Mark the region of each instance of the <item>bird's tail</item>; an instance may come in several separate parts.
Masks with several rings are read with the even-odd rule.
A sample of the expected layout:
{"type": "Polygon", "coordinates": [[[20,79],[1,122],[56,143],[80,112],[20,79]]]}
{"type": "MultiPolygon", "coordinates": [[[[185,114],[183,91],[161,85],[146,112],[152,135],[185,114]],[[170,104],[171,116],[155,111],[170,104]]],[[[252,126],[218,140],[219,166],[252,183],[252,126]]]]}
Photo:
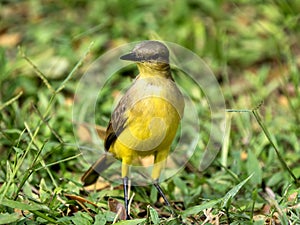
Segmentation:
{"type": "Polygon", "coordinates": [[[113,156],[111,154],[107,153],[103,155],[84,173],[84,174],[81,179],[81,182],[82,180],[84,186],[87,186],[92,184],[96,182],[101,172],[107,169],[115,160],[113,156]]]}

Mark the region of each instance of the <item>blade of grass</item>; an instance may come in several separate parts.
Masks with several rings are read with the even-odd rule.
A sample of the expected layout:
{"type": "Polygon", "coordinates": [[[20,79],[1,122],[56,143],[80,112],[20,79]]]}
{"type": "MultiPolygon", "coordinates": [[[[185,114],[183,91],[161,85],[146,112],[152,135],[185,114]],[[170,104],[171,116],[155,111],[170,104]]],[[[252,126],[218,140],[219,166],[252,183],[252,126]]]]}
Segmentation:
{"type": "MultiPolygon", "coordinates": [[[[22,50],[20,47],[19,49],[23,57],[33,68],[37,74],[43,81],[50,91],[53,93],[46,109],[46,111],[43,115],[42,118],[46,118],[50,111],[52,105],[58,92],[61,91],[66,83],[72,76],[82,63],[85,58],[89,52],[91,48],[92,44],[91,44],[88,49],[83,56],[75,66],[71,72],[57,90],[55,92],[54,90],[50,84],[45,76],[26,55],[22,50]]],[[[34,141],[45,119],[41,119],[36,127],[36,128],[33,134],[31,132],[26,122],[24,122],[25,126],[31,137],[31,139],[23,155],[19,161],[16,164],[9,179],[4,185],[5,187],[3,192],[1,196],[0,197],[0,203],[4,197],[8,191],[8,190],[21,166],[23,163],[32,145],[34,145],[34,141]]],[[[41,161],[42,166],[46,168],[55,186],[56,183],[55,180],[52,175],[45,163],[41,161]]],[[[11,100],[8,102],[12,102],[11,100]]]]}
{"type": "Polygon", "coordinates": [[[221,162],[217,161],[215,162],[224,170],[237,182],[241,182],[241,181],[238,176],[239,175],[237,175],[227,167],[222,164],[221,162]]]}
{"type": "Polygon", "coordinates": [[[283,158],[280,153],[277,147],[273,141],[271,135],[268,130],[264,123],[263,122],[257,111],[257,110],[260,107],[253,109],[252,112],[256,120],[262,129],[268,140],[274,149],[279,160],[283,168],[288,171],[288,172],[293,179],[295,183],[299,185],[299,181],[288,166],[283,158]]]}
{"type": "Polygon", "coordinates": [[[140,224],[146,221],[146,219],[144,218],[142,219],[127,220],[125,220],[115,223],[115,225],[135,225],[140,224]]]}
{"type": "MultiPolygon", "coordinates": [[[[39,129],[36,129],[36,132],[33,134],[31,139],[24,153],[20,159],[21,160],[16,161],[16,163],[14,167],[10,177],[9,178],[7,182],[5,182],[5,188],[1,196],[0,197],[0,201],[1,203],[3,199],[6,194],[7,193],[10,186],[13,182],[16,175],[24,161],[26,157],[30,150],[34,140],[37,135],[39,129]]],[[[26,128],[26,124],[25,122],[25,126],[26,128]]]]}
{"type": "Polygon", "coordinates": [[[226,113],[226,124],[225,133],[224,137],[223,142],[221,153],[221,164],[225,167],[227,167],[227,163],[229,148],[230,137],[231,125],[232,114],[230,114],[226,113]]]}
{"type": "Polygon", "coordinates": [[[20,220],[20,215],[17,213],[11,213],[13,214],[6,213],[2,213],[4,214],[0,214],[0,224],[10,224],[14,222],[16,222],[20,220]]]}
{"type": "Polygon", "coordinates": [[[77,158],[77,157],[82,155],[82,153],[80,153],[74,156],[69,157],[62,160],[57,161],[49,164],[47,164],[34,170],[36,173],[36,171],[50,167],[64,162],[77,158]]]}
{"type": "Polygon", "coordinates": [[[11,104],[17,100],[22,96],[23,92],[22,91],[20,92],[14,97],[7,101],[1,105],[0,106],[0,111],[4,108],[11,104]]]}
{"type": "Polygon", "coordinates": [[[222,206],[223,208],[227,208],[230,201],[239,191],[245,184],[253,175],[252,173],[250,176],[249,176],[244,180],[234,187],[228,192],[227,193],[222,199],[223,203],[222,206]]]}
{"type": "Polygon", "coordinates": [[[296,184],[300,182],[288,166],[284,160],[275,144],[272,139],[271,135],[269,131],[263,122],[259,115],[256,107],[256,109],[253,109],[252,112],[256,120],[266,136],[268,140],[274,149],[279,160],[283,168],[288,171],[288,172],[294,180],[294,181],[296,184]]]}
{"type": "Polygon", "coordinates": [[[63,223],[59,223],[54,219],[46,215],[46,214],[39,211],[29,211],[32,213],[41,218],[45,219],[45,220],[50,222],[54,224],[61,224],[63,223]]]}
{"type": "Polygon", "coordinates": [[[49,82],[46,77],[39,69],[27,56],[24,52],[22,48],[20,47],[19,46],[19,51],[24,59],[32,66],[37,75],[43,82],[52,93],[56,93],[55,92],[53,88],[49,82]]]}
{"type": "Polygon", "coordinates": [[[18,201],[7,199],[3,199],[2,202],[2,204],[6,206],[14,209],[27,210],[33,211],[40,210],[49,210],[49,208],[47,206],[39,204],[33,203],[31,201],[31,204],[25,203],[20,202],[18,201]]]}
{"type": "Polygon", "coordinates": [[[187,209],[180,214],[183,216],[187,216],[197,214],[202,211],[206,209],[211,208],[223,200],[223,198],[218,199],[212,200],[211,201],[203,203],[204,204],[194,206],[187,209]]]}
{"type": "Polygon", "coordinates": [[[21,181],[16,192],[15,193],[15,197],[14,195],[13,199],[16,200],[19,194],[19,193],[23,187],[25,183],[34,171],[33,169],[36,163],[36,162],[40,155],[47,141],[43,144],[43,145],[39,150],[35,156],[35,157],[32,162],[28,169],[26,170],[22,180],[21,181]]]}
{"type": "Polygon", "coordinates": [[[272,139],[271,135],[262,120],[257,111],[263,103],[262,101],[258,106],[251,110],[245,109],[240,109],[242,110],[236,109],[227,109],[226,112],[251,112],[254,116],[256,120],[262,129],[272,147],[273,147],[280,162],[283,168],[288,171],[288,172],[293,179],[295,183],[299,185],[299,180],[293,173],[284,160],[275,144],[272,139]]]}
{"type": "Polygon", "coordinates": [[[57,133],[50,125],[47,120],[43,116],[38,108],[34,105],[33,106],[34,110],[38,113],[37,114],[40,118],[47,126],[50,130],[60,143],[64,143],[64,141],[62,139],[57,133]]]}
{"type": "MultiPolygon", "coordinates": [[[[50,170],[48,169],[50,168],[46,168],[46,170],[53,183],[54,186],[57,187],[58,187],[58,186],[50,170]]],[[[33,140],[35,140],[34,136],[33,136],[27,123],[25,121],[25,126],[29,134],[32,139],[33,140]]],[[[41,160],[39,161],[42,165],[43,167],[45,164],[45,163],[43,159],[39,159],[41,160]]],[[[32,146],[33,144],[37,149],[41,149],[35,144],[35,141],[32,142],[32,146]]],[[[39,153],[35,158],[35,160],[39,157],[39,153]]]]}

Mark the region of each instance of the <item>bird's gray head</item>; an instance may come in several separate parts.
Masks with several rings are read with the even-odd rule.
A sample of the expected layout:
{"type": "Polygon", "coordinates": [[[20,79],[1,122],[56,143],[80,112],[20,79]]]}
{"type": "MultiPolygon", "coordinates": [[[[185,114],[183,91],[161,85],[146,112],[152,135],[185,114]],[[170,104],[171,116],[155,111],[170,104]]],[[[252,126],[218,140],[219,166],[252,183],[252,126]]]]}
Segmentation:
{"type": "Polygon", "coordinates": [[[133,50],[128,54],[121,56],[120,59],[138,62],[153,62],[164,63],[168,64],[169,62],[169,51],[167,47],[163,44],[161,42],[155,41],[143,41],[135,46],[133,50]]]}

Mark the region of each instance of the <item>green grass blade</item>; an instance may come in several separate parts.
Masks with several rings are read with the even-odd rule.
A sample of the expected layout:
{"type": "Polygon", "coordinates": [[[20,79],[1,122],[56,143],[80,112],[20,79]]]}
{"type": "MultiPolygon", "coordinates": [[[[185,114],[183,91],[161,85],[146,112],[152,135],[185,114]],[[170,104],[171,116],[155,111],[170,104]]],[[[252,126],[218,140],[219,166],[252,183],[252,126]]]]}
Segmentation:
{"type": "Polygon", "coordinates": [[[22,91],[20,92],[14,97],[9,100],[1,105],[0,106],[0,111],[4,109],[2,108],[4,108],[16,101],[22,96],[23,92],[22,91]]]}
{"type": "Polygon", "coordinates": [[[146,221],[146,219],[137,219],[133,220],[125,220],[115,223],[115,225],[135,225],[140,224],[146,221]]]}
{"type": "Polygon", "coordinates": [[[11,214],[7,213],[3,213],[5,214],[0,214],[0,224],[9,224],[15,222],[16,222],[20,219],[20,215],[19,215],[16,213],[11,214]]]}
{"type": "Polygon", "coordinates": [[[252,173],[250,176],[249,176],[244,180],[234,187],[224,196],[222,200],[223,202],[222,207],[224,208],[228,206],[228,204],[232,198],[234,198],[239,191],[245,184],[253,175],[252,173]]]}
{"type": "Polygon", "coordinates": [[[222,201],[222,197],[221,199],[212,200],[208,202],[203,203],[203,204],[191,207],[182,212],[181,215],[185,217],[190,215],[194,215],[197,214],[202,211],[206,209],[211,208],[217,204],[222,201]]]}
{"type": "Polygon", "coordinates": [[[24,203],[17,201],[6,199],[2,199],[1,204],[8,207],[15,209],[26,210],[32,211],[41,210],[48,210],[48,208],[44,205],[39,205],[31,202],[30,204],[26,203],[24,203]]]}
{"type": "Polygon", "coordinates": [[[257,109],[253,109],[252,112],[256,120],[262,129],[268,140],[274,149],[279,160],[282,166],[290,175],[293,179],[295,183],[299,185],[299,181],[288,166],[283,158],[280,153],[277,147],[273,141],[271,135],[268,130],[264,123],[263,122],[257,111],[257,109]]]}

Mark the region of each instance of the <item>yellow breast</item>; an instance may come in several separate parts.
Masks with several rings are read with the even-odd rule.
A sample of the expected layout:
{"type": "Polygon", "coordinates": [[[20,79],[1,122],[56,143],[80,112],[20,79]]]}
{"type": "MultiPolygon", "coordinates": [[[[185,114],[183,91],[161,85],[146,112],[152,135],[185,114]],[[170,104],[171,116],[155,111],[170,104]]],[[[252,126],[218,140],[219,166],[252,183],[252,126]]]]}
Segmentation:
{"type": "Polygon", "coordinates": [[[149,78],[137,80],[125,95],[130,95],[131,99],[128,103],[128,108],[125,114],[126,119],[125,128],[117,138],[116,142],[111,147],[110,152],[114,153],[117,158],[129,157],[133,154],[141,156],[147,156],[158,150],[169,148],[175,136],[183,111],[184,104],[183,99],[179,91],[173,81],[162,78],[149,78]]]}

